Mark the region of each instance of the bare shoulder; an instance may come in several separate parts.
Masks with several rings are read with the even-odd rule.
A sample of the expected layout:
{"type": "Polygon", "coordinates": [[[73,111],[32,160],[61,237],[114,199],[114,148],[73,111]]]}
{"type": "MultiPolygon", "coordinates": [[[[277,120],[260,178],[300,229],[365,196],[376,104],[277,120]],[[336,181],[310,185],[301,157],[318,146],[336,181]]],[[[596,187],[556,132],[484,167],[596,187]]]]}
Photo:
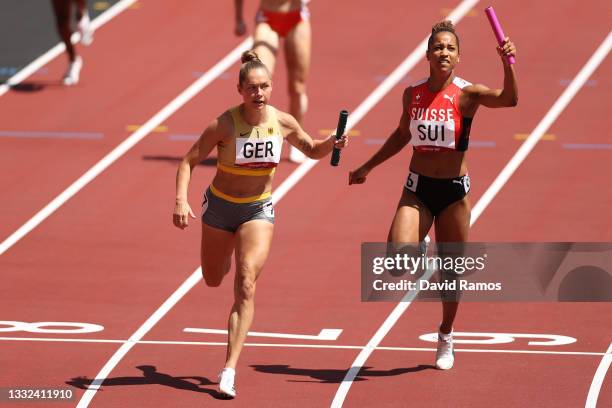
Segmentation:
{"type": "Polygon", "coordinates": [[[223,113],[216,119],[218,131],[224,135],[224,136],[232,134],[234,129],[234,123],[233,119],[229,110],[228,110],[223,113]]]}
{"type": "Polygon", "coordinates": [[[288,125],[292,124],[297,123],[297,120],[290,114],[274,108],[276,111],[277,117],[279,121],[283,125],[288,125]]]}
{"type": "Polygon", "coordinates": [[[225,111],[225,112],[215,119],[208,124],[202,136],[209,140],[212,139],[212,140],[219,141],[229,136],[233,133],[234,127],[233,120],[229,111],[225,111]]]}
{"type": "Polygon", "coordinates": [[[287,132],[297,131],[299,129],[299,125],[296,119],[290,114],[276,109],[277,118],[282,128],[287,132]]]}
{"type": "Polygon", "coordinates": [[[402,98],[403,106],[406,107],[410,104],[412,97],[413,87],[411,86],[409,86],[404,90],[402,98]]]}

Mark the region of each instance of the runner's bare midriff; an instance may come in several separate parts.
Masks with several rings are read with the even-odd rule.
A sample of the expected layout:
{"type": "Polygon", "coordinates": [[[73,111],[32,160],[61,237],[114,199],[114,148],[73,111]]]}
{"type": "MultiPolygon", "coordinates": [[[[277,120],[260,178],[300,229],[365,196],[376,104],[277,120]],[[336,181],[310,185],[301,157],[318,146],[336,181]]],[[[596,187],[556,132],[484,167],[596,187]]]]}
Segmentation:
{"type": "Polygon", "coordinates": [[[239,198],[255,196],[271,191],[273,175],[255,176],[247,176],[228,173],[218,169],[212,183],[215,188],[228,195],[239,198]]]}
{"type": "Polygon", "coordinates": [[[410,169],[415,172],[424,176],[438,178],[453,178],[467,174],[467,164],[465,158],[465,152],[452,151],[424,152],[414,151],[410,165],[410,169]]]}

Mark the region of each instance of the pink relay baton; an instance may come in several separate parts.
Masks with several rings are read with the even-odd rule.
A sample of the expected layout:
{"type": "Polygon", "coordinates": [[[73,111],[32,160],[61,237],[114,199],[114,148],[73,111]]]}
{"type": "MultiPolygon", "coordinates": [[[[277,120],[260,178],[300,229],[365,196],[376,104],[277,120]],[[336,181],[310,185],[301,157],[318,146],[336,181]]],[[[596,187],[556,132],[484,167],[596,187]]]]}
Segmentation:
{"type": "MultiPolygon", "coordinates": [[[[485,9],[485,13],[487,16],[496,38],[498,43],[500,46],[503,44],[505,37],[504,33],[498,19],[492,6],[490,6],[485,9]]],[[[509,64],[514,64],[516,59],[512,56],[507,56],[507,60],[509,64]]]]}

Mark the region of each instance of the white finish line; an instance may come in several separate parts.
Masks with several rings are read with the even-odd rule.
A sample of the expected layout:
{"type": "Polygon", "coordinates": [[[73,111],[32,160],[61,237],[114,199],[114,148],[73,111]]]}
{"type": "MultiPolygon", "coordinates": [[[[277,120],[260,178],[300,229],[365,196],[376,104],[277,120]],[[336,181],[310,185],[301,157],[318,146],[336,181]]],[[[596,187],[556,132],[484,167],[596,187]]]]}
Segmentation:
{"type": "MultiPolygon", "coordinates": [[[[0,341],[33,342],[62,343],[77,343],[122,344],[129,343],[133,345],[159,345],[182,346],[206,346],[227,347],[227,342],[180,341],[166,340],[142,340],[98,339],[66,338],[55,338],[45,337],[41,338],[31,337],[0,337],[0,341]]],[[[589,356],[604,357],[596,375],[597,380],[592,388],[595,395],[601,386],[602,380],[612,358],[612,344],[608,352],[572,351],[556,351],[511,349],[455,348],[455,352],[478,353],[511,354],[544,355],[559,356],[589,356]]],[[[243,346],[248,347],[273,348],[295,348],[318,349],[357,350],[363,350],[366,346],[346,345],[313,344],[275,343],[247,343],[243,346]]],[[[379,346],[374,349],[378,351],[421,352],[435,352],[436,348],[426,347],[405,347],[379,346]]]]}

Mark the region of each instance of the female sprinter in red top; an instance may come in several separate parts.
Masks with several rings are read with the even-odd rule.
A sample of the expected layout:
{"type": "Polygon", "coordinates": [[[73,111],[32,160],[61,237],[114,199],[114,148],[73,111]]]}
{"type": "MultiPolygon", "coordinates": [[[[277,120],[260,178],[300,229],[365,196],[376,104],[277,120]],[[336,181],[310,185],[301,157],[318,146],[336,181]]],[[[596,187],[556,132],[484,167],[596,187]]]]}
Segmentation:
{"type": "Polygon", "coordinates": [[[286,139],[292,146],[297,146],[312,159],[320,159],[330,153],[334,147],[343,148],[348,142],[344,135],[337,141],[334,135],[322,140],[313,140],[305,133],[292,115],[280,111],[268,104],[272,90],[272,83],[269,71],[254,51],[248,51],[243,54],[237,89],[243,99],[241,104],[228,110],[211,122],[180,163],[177,174],[176,191],[176,202],[173,215],[174,226],[183,229],[187,227],[189,216],[195,217],[187,201],[187,193],[192,169],[218,147],[217,173],[203,197],[202,216],[201,263],[205,282],[209,286],[217,288],[231,268],[231,253],[235,253],[236,271],[234,283],[234,302],[229,315],[228,345],[225,365],[220,374],[219,384],[220,392],[229,397],[235,397],[234,377],[237,361],[253,319],[256,282],[269,253],[273,234],[274,216],[271,193],[273,176],[280,159],[282,142],[286,139]]]}
{"type": "MultiPolygon", "coordinates": [[[[504,75],[503,89],[490,89],[483,85],[474,85],[456,76],[455,69],[460,59],[459,38],[451,21],[443,21],[433,26],[426,55],[430,68],[430,76],[405,89],[403,96],[403,110],[398,128],[391,135],[379,151],[364,164],[349,174],[349,184],[363,184],[369,172],[374,168],[402,150],[410,141],[414,146],[408,176],[389,232],[388,241],[394,243],[417,243],[423,241],[433,224],[437,242],[467,242],[471,210],[469,198],[470,183],[467,169],[466,160],[471,122],[479,106],[494,108],[516,106],[518,99],[517,83],[513,66],[507,63],[506,56],[513,56],[517,53],[514,44],[507,38],[497,50],[502,59],[504,75]]],[[[450,369],[454,362],[452,335],[453,324],[458,306],[457,301],[443,301],[443,316],[439,331],[436,367],[440,369],[450,369]]]]}
{"type": "MultiPolygon", "coordinates": [[[[255,19],[255,25],[253,33],[254,42],[253,49],[259,56],[270,72],[274,73],[281,42],[284,38],[284,50],[288,79],[288,87],[290,103],[289,112],[302,126],[304,116],[307,110],[308,102],[306,91],[306,80],[310,65],[311,53],[311,34],[310,13],[307,4],[310,0],[261,0],[255,19]]],[[[243,0],[234,0],[235,6],[235,34],[242,35],[246,33],[246,26],[243,16],[243,0]]],[[[291,146],[289,159],[294,162],[300,163],[306,160],[306,156],[297,148],[291,146]]]]}

